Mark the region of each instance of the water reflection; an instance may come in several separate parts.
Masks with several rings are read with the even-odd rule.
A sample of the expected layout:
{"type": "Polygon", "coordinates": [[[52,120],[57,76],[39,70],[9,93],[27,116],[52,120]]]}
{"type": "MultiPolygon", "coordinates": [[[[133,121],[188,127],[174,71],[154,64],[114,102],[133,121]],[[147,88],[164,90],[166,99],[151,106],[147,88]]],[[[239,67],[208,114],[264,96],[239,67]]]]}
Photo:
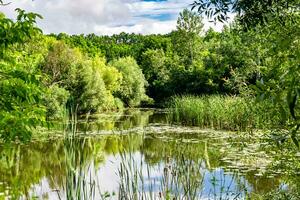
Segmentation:
{"type": "Polygon", "coordinates": [[[101,114],[90,116],[89,117],[88,123],[85,123],[88,121],[84,118],[78,122],[78,126],[79,130],[84,131],[90,131],[94,132],[106,130],[127,130],[133,128],[141,128],[146,126],[150,123],[159,123],[166,122],[167,118],[163,110],[145,109],[130,109],[119,113],[101,114]]]}
{"type": "MultiPolygon", "coordinates": [[[[274,174],[270,177],[264,176],[260,170],[263,165],[270,162],[264,161],[259,168],[252,165],[260,159],[267,160],[268,156],[258,150],[254,151],[253,148],[246,148],[244,144],[248,147],[253,147],[251,141],[237,138],[220,136],[221,133],[214,133],[207,131],[200,131],[194,128],[173,127],[156,123],[161,122],[166,123],[163,115],[152,110],[148,111],[136,110],[132,113],[128,113],[124,116],[119,116],[112,120],[111,125],[107,126],[108,122],[96,121],[89,123],[82,122],[78,125],[81,130],[86,130],[87,135],[75,139],[69,138],[35,142],[28,144],[0,145],[0,199],[31,199],[36,197],[40,199],[140,199],[178,199],[240,199],[266,193],[280,187],[284,184],[282,176],[274,174]],[[102,129],[109,130],[131,130],[130,133],[107,134],[90,137],[90,134],[102,129]],[[142,133],[136,133],[136,127],[141,127],[142,133]]],[[[262,170],[269,171],[264,166],[262,170]]]]}

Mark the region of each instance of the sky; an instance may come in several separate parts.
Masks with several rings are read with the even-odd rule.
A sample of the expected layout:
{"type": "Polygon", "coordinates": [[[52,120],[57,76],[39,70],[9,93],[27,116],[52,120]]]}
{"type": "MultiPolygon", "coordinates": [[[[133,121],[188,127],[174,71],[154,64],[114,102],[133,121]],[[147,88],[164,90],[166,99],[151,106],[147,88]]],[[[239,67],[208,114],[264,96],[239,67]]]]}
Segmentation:
{"type": "MultiPolygon", "coordinates": [[[[189,8],[193,0],[4,0],[4,2],[12,2],[7,6],[0,6],[0,12],[2,12],[8,17],[14,19],[16,16],[15,8],[20,8],[24,10],[41,14],[44,18],[38,21],[38,25],[46,34],[53,33],[84,34],[94,33],[98,35],[108,35],[117,34],[123,32],[129,33],[150,34],[164,34],[176,29],[176,22],[180,11],[185,8],[189,8]]],[[[217,24],[209,23],[207,19],[204,19],[205,29],[211,27],[218,31],[222,30],[222,24],[217,24]]]]}

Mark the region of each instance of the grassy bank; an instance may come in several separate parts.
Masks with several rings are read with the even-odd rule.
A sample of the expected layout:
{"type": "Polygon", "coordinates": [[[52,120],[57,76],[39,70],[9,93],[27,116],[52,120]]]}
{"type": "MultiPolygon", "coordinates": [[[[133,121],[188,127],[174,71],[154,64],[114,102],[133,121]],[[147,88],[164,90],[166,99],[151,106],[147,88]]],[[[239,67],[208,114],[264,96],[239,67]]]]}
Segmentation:
{"type": "Polygon", "coordinates": [[[280,114],[276,110],[269,102],[256,102],[255,99],[238,97],[236,96],[226,96],[214,95],[212,96],[176,96],[172,98],[168,105],[169,112],[168,116],[169,122],[181,123],[188,125],[198,126],[204,128],[224,129],[231,130],[238,130],[243,131],[256,129],[281,127],[284,122],[281,118],[280,114]]]}

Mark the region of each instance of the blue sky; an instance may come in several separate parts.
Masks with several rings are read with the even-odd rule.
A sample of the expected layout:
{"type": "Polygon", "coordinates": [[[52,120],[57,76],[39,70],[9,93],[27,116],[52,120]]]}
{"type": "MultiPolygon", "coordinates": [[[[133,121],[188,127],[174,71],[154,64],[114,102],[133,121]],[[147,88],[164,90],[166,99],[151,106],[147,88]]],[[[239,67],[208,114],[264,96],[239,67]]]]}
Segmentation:
{"type": "MultiPolygon", "coordinates": [[[[44,18],[43,20],[39,20],[38,24],[45,33],[57,33],[64,32],[69,34],[94,33],[101,35],[110,35],[122,32],[148,34],[159,33],[164,34],[176,29],[176,22],[179,12],[185,8],[189,8],[189,4],[193,2],[193,0],[33,0],[15,0],[8,6],[4,7],[0,7],[0,11],[5,13],[8,17],[13,18],[15,17],[14,9],[18,7],[23,9],[41,14],[44,18]]],[[[206,29],[211,26],[218,30],[222,28],[220,25],[209,24],[206,19],[204,21],[206,29]]]]}

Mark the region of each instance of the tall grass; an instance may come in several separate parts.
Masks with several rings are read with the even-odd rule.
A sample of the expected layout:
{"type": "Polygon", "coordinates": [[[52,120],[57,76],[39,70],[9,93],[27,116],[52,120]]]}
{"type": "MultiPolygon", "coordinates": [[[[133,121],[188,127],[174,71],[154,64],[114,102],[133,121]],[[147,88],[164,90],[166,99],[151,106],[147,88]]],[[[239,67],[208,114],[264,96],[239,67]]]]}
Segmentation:
{"type": "Polygon", "coordinates": [[[260,102],[256,102],[254,98],[245,98],[234,96],[225,96],[216,95],[212,96],[176,96],[172,98],[168,105],[169,112],[168,119],[171,122],[179,123],[189,125],[198,126],[204,128],[224,129],[231,130],[247,131],[248,130],[266,128],[272,128],[283,125],[284,121],[281,118],[280,114],[268,101],[260,102]]]}

